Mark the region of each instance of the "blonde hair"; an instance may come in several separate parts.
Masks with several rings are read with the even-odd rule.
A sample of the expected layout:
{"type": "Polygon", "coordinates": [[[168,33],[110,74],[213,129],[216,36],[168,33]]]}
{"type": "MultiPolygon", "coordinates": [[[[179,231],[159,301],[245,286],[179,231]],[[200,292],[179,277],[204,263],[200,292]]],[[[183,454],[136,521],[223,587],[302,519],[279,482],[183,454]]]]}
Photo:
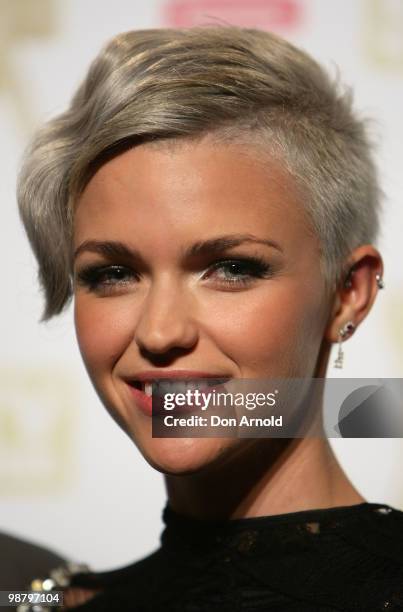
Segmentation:
{"type": "Polygon", "coordinates": [[[281,159],[301,188],[302,200],[321,243],[323,271],[329,287],[334,287],[344,270],[343,263],[348,253],[358,245],[373,242],[377,236],[380,193],[366,122],[353,113],[350,91],[341,89],[310,56],[273,34],[255,29],[216,25],[181,29],[152,29],[126,32],[114,37],[98,54],[66,111],[49,121],[38,130],[26,152],[18,180],[17,194],[20,213],[39,267],[39,278],[46,300],[42,321],[62,311],[72,296],[72,231],[74,202],[98,167],[108,159],[137,144],[166,139],[197,138],[210,133],[226,141],[256,142],[281,159]]]}

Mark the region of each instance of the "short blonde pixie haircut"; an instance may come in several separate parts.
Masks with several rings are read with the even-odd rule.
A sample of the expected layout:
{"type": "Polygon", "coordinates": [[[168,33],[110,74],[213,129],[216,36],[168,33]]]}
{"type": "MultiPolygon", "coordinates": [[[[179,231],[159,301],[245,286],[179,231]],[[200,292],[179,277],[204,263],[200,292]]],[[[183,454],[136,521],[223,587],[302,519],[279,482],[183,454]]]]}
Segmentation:
{"type": "Polygon", "coordinates": [[[255,29],[215,25],[181,29],[155,29],[131,31],[117,35],[98,54],[65,112],[53,118],[38,130],[26,152],[18,180],[18,201],[20,213],[39,267],[39,280],[45,294],[46,304],[42,321],[61,312],[72,297],[72,235],[74,203],[98,167],[108,159],[137,144],[164,139],[198,138],[209,133],[226,142],[251,142],[282,161],[301,189],[301,205],[305,207],[321,245],[321,264],[327,287],[333,290],[344,272],[343,264],[348,253],[360,244],[373,243],[377,236],[380,193],[366,122],[353,113],[350,91],[341,89],[311,57],[275,35],[255,29]]]}

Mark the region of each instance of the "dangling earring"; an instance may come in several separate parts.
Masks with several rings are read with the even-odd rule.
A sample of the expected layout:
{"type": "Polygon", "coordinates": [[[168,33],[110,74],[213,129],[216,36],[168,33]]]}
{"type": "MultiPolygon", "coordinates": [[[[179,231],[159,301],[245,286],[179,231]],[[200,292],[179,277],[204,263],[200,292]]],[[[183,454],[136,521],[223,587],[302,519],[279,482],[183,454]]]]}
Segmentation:
{"type": "Polygon", "coordinates": [[[337,357],[334,362],[334,367],[340,369],[343,367],[344,353],[342,347],[343,340],[350,334],[355,330],[355,326],[353,322],[349,321],[339,330],[338,335],[338,350],[337,357]]]}

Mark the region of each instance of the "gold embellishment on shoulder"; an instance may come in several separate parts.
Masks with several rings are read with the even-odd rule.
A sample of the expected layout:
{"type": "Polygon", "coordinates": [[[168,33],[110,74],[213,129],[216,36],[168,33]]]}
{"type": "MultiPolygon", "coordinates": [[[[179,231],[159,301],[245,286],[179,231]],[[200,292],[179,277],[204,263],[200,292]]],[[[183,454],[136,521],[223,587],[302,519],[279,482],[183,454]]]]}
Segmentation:
{"type": "MultiPolygon", "coordinates": [[[[64,565],[51,570],[48,577],[42,578],[36,578],[31,581],[27,590],[34,592],[48,592],[67,589],[71,584],[71,578],[78,573],[86,573],[90,571],[90,567],[85,564],[81,564],[73,562],[69,562],[64,565]]],[[[56,612],[62,609],[58,606],[52,606],[38,604],[36,603],[32,605],[24,603],[17,607],[17,612],[56,612]]]]}

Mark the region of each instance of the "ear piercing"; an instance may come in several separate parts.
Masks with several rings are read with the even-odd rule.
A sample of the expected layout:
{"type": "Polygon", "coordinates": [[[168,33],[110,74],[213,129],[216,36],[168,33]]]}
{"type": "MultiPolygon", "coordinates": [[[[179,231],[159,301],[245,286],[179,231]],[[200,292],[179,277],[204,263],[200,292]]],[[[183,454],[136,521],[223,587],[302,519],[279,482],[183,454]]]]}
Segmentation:
{"type": "MultiPolygon", "coordinates": [[[[337,356],[334,362],[334,367],[340,369],[343,367],[344,355],[342,344],[346,337],[352,334],[355,330],[355,326],[352,321],[348,321],[338,332],[338,349],[337,356]]],[[[351,269],[348,274],[346,279],[344,283],[344,288],[352,288],[352,276],[354,272],[354,269],[351,269]]],[[[375,277],[378,289],[384,289],[385,285],[382,277],[378,272],[375,277]]]]}
{"type": "Polygon", "coordinates": [[[338,332],[338,350],[337,357],[334,363],[334,367],[340,369],[343,367],[344,353],[342,347],[342,343],[346,337],[352,334],[355,330],[355,326],[352,321],[348,321],[338,332]]]}
{"type": "MultiPolygon", "coordinates": [[[[354,273],[354,269],[352,268],[349,272],[346,278],[344,283],[344,287],[348,289],[352,287],[352,277],[354,273]]],[[[380,289],[384,289],[385,287],[384,281],[382,277],[378,272],[375,276],[376,282],[379,290],[380,289]]]]}
{"type": "Polygon", "coordinates": [[[354,273],[354,268],[351,268],[348,273],[344,283],[344,287],[347,289],[351,288],[352,286],[352,277],[354,273]]]}
{"type": "Polygon", "coordinates": [[[375,276],[378,288],[379,289],[384,289],[385,287],[385,285],[383,279],[379,273],[377,273],[376,276],[375,276]]]}

